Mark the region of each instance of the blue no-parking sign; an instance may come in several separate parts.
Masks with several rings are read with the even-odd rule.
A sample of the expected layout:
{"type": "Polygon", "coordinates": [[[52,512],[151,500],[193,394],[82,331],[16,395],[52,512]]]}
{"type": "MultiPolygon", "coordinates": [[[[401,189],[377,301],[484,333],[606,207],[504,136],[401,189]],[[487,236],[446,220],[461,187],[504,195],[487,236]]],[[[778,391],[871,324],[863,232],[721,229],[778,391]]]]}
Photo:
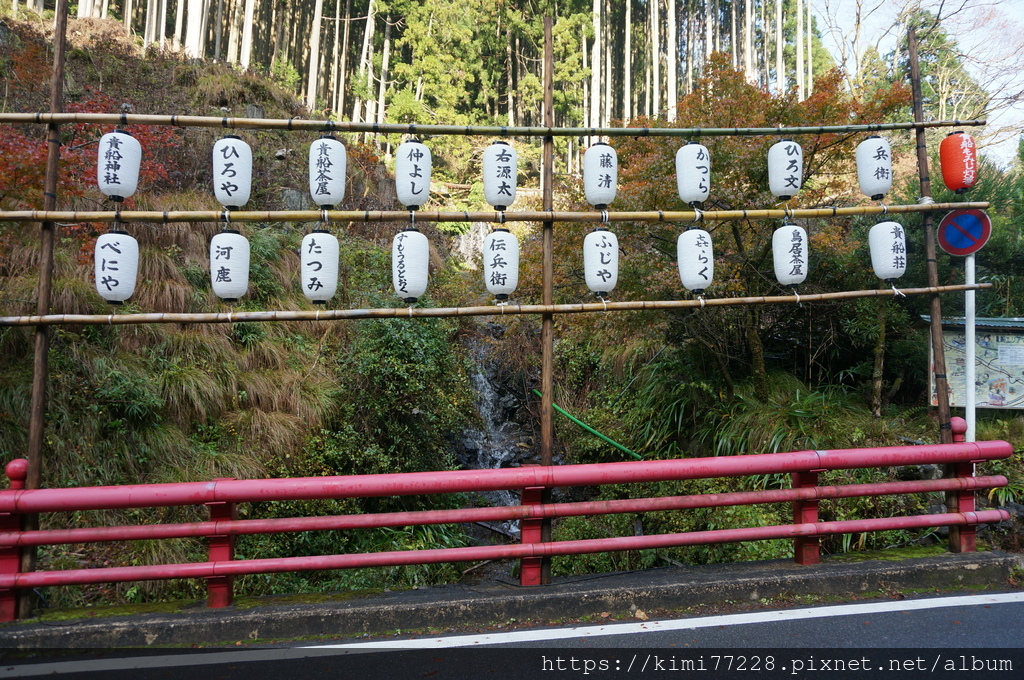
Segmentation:
{"type": "Polygon", "coordinates": [[[937,234],[938,242],[944,251],[951,255],[962,256],[973,254],[982,248],[988,240],[991,234],[991,221],[984,211],[976,209],[962,209],[952,211],[943,218],[939,224],[937,234]]]}

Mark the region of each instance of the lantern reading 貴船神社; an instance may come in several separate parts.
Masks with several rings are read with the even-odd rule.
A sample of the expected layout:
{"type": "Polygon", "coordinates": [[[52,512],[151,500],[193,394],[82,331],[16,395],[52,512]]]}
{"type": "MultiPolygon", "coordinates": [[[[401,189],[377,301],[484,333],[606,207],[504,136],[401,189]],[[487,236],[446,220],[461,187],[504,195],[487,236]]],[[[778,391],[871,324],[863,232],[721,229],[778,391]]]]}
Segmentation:
{"type": "Polygon", "coordinates": [[[98,148],[97,181],[102,193],[118,203],[133,195],[137,188],[141,163],[142,150],[139,141],[126,131],[116,130],[101,136],[98,148]]]}
{"type": "Polygon", "coordinates": [[[135,238],[122,231],[113,231],[100,235],[96,241],[94,258],[96,290],[105,300],[112,304],[119,305],[133,295],[136,283],[139,260],[139,245],[135,238]]]}

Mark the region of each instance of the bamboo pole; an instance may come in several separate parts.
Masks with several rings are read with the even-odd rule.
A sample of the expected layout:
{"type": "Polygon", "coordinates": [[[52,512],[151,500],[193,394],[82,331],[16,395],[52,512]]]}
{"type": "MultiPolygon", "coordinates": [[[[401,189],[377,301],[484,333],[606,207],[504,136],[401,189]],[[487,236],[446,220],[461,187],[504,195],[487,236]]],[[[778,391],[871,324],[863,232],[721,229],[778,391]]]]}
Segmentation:
{"type": "MultiPolygon", "coordinates": [[[[947,211],[958,209],[988,209],[989,202],[959,202],[885,206],[870,205],[862,206],[814,208],[785,208],[709,211],[676,211],[588,212],[543,210],[539,211],[416,211],[416,222],[572,222],[576,223],[623,222],[706,222],[757,219],[771,220],[787,218],[808,219],[947,211]]],[[[28,210],[24,211],[0,211],[0,221],[21,222],[128,222],[163,223],[207,222],[225,223],[225,210],[185,211],[78,211],[28,210]]],[[[261,211],[239,210],[230,212],[226,218],[229,223],[297,222],[408,222],[409,211],[261,211]]]]}
{"type": "Polygon", "coordinates": [[[992,288],[991,283],[981,283],[905,289],[878,289],[811,294],[698,299],[518,305],[514,304],[483,306],[439,308],[394,308],[252,311],[195,313],[89,314],[61,314],[0,317],[0,326],[73,325],[185,324],[302,321],[331,321],[371,319],[533,315],[542,314],[572,314],[602,312],[673,310],[772,304],[803,304],[877,297],[928,295],[992,288]]]}
{"type": "Polygon", "coordinates": [[[77,123],[122,125],[167,125],[177,127],[221,128],[227,130],[281,130],[321,132],[432,135],[471,135],[513,137],[541,137],[556,136],[579,137],[655,137],[776,136],[853,133],[916,129],[920,127],[958,127],[987,125],[987,120],[953,120],[922,123],[907,122],[851,125],[756,128],[663,128],[580,127],[570,128],[545,127],[396,124],[300,119],[261,119],[222,117],[96,113],[41,113],[0,113],[0,123],[73,124],[77,123]]]}

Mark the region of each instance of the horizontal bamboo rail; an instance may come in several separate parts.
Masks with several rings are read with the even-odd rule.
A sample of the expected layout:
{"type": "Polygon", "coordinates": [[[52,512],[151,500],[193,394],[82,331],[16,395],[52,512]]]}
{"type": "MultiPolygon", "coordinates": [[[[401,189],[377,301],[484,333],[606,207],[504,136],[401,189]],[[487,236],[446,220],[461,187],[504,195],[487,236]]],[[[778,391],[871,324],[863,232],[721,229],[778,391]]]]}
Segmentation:
{"type": "MultiPolygon", "coordinates": [[[[874,215],[900,214],[961,209],[988,209],[990,202],[958,202],[954,203],[929,203],[889,206],[869,206],[702,211],[639,211],[635,212],[513,211],[415,211],[415,222],[590,222],[602,223],[621,222],[705,222],[750,219],[806,219],[874,215]]],[[[341,211],[337,210],[265,211],[236,210],[170,211],[0,211],[0,221],[21,222],[140,222],[163,223],[204,222],[254,223],[263,222],[402,222],[411,220],[410,211],[341,211]]]]}
{"type": "Polygon", "coordinates": [[[906,289],[881,289],[800,295],[772,296],[756,296],[737,298],[703,298],[684,300],[638,301],[541,305],[501,305],[447,308],[396,308],[248,311],[198,313],[86,314],[61,314],[0,317],[0,326],[27,326],[69,324],[92,325],[119,325],[173,323],[180,324],[299,321],[322,321],[367,319],[490,316],[540,314],[570,314],[598,312],[685,309],[750,305],[783,304],[846,300],[871,297],[884,297],[935,294],[992,288],[991,282],[971,285],[954,285],[906,289]]]}
{"type": "Polygon", "coordinates": [[[570,128],[503,126],[477,126],[363,123],[327,120],[238,118],[227,117],[96,113],[41,113],[0,113],[0,123],[71,124],[78,123],[128,125],[168,125],[178,127],[192,127],[257,130],[262,129],[279,129],[297,131],[431,135],[483,135],[507,137],[594,136],[623,137],[657,136],[674,137],[762,136],[871,132],[890,130],[987,125],[987,120],[958,120],[827,126],[810,126],[759,128],[668,128],[580,127],[570,128]]]}

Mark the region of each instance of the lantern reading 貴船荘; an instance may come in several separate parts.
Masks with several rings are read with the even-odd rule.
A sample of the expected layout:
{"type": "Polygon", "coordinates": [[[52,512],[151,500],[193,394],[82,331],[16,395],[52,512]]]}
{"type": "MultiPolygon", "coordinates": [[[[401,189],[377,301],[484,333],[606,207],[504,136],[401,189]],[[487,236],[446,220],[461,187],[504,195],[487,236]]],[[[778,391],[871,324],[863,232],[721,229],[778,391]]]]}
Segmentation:
{"type": "Polygon", "coordinates": [[[417,140],[409,140],[401,144],[396,151],[395,160],[395,171],[396,193],[399,202],[409,210],[416,210],[429,200],[429,195],[432,167],[432,157],[429,148],[417,140]]]}
{"type": "Polygon", "coordinates": [[[400,232],[393,238],[392,261],[393,287],[396,293],[406,303],[413,303],[425,293],[428,284],[429,244],[426,236],[413,227],[400,232]]]}
{"type": "Polygon", "coordinates": [[[317,304],[324,304],[336,294],[338,281],[340,248],[338,239],[326,230],[316,230],[306,235],[301,242],[300,251],[300,278],[302,291],[306,298],[317,304]]]}
{"type": "Polygon", "coordinates": [[[217,140],[213,148],[213,179],[215,196],[219,203],[229,210],[238,210],[248,202],[251,190],[252,168],[252,150],[245,141],[235,135],[229,135],[217,140]]]}
{"type": "Polygon", "coordinates": [[[504,210],[511,206],[515,200],[517,188],[517,153],[513,147],[504,141],[496,141],[484,150],[482,161],[484,195],[486,202],[497,210],[504,210]]]}
{"type": "Polygon", "coordinates": [[[325,136],[311,143],[309,155],[309,186],[312,199],[321,209],[326,210],[337,206],[345,197],[347,162],[347,152],[343,143],[331,136],[325,136]]]}
{"type": "Polygon", "coordinates": [[[598,142],[586,150],[583,161],[583,175],[586,200],[597,209],[604,210],[614,200],[617,190],[618,162],[616,150],[605,142],[598,142]]]}
{"type": "Polygon", "coordinates": [[[905,232],[902,226],[893,220],[875,224],[869,231],[869,243],[872,265],[875,275],[884,281],[889,282],[899,278],[905,273],[907,266],[907,248],[905,232]]]}
{"type": "Polygon", "coordinates": [[[135,238],[122,231],[112,231],[99,236],[95,245],[94,263],[95,267],[95,282],[98,293],[111,304],[119,305],[133,295],[136,283],[139,260],[139,245],[135,238]]]}
{"type": "Polygon", "coordinates": [[[210,270],[212,289],[217,296],[227,302],[234,302],[246,294],[248,287],[250,256],[250,246],[248,240],[237,231],[225,230],[213,236],[210,245],[210,270]]]}
{"type": "Polygon", "coordinates": [[[710,234],[705,230],[694,228],[681,233],[677,240],[677,261],[681,282],[686,289],[700,295],[714,279],[714,260],[712,240],[710,234]]]}
{"type": "Polygon", "coordinates": [[[118,203],[133,195],[137,188],[141,163],[142,150],[139,141],[123,129],[102,135],[98,148],[97,181],[102,193],[118,203]]]}
{"type": "Polygon", "coordinates": [[[785,201],[790,199],[801,189],[803,168],[802,147],[794,141],[786,139],[777,143],[769,149],[768,158],[768,168],[770,189],[773,195],[785,201]]]}

